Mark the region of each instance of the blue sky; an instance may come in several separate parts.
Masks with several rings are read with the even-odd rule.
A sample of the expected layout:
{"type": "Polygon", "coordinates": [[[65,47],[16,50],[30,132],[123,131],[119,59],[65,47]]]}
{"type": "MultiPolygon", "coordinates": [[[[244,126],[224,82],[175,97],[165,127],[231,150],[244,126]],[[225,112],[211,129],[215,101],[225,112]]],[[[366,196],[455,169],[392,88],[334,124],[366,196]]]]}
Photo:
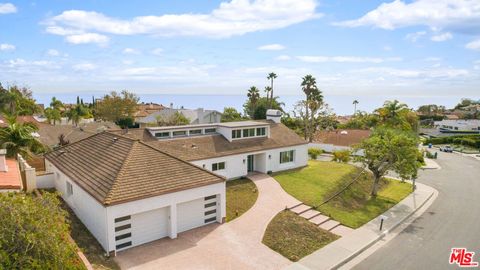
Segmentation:
{"type": "Polygon", "coordinates": [[[266,73],[277,72],[276,95],[300,95],[301,76],[312,73],[317,79],[319,87],[328,95],[372,96],[385,95],[413,97],[453,96],[457,99],[461,97],[479,97],[480,88],[480,2],[476,0],[361,1],[355,0],[331,1],[297,0],[167,1],[117,1],[95,0],[73,1],[18,1],[0,2],[0,81],[4,84],[15,83],[28,86],[37,94],[96,92],[127,89],[144,94],[243,94],[249,86],[255,85],[262,89],[267,84],[266,73]]]}

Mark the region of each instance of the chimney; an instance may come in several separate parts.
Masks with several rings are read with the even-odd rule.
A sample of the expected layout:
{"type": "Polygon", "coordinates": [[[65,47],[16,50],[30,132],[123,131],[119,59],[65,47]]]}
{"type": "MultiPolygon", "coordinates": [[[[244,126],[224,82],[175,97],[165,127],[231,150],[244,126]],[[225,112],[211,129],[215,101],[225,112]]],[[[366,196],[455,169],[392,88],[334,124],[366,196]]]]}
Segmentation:
{"type": "Polygon", "coordinates": [[[271,120],[276,123],[280,123],[281,122],[281,118],[282,114],[280,110],[268,109],[266,113],[266,116],[267,120],[271,120]]]}
{"type": "Polygon", "coordinates": [[[5,149],[0,149],[0,172],[7,172],[8,170],[8,168],[6,162],[6,158],[7,150],[5,149]]]}
{"type": "Polygon", "coordinates": [[[173,103],[171,101],[170,105],[170,109],[173,109],[173,103]]]}
{"type": "Polygon", "coordinates": [[[197,108],[196,110],[197,114],[198,124],[202,124],[203,123],[204,113],[204,109],[202,108],[197,108]]]}

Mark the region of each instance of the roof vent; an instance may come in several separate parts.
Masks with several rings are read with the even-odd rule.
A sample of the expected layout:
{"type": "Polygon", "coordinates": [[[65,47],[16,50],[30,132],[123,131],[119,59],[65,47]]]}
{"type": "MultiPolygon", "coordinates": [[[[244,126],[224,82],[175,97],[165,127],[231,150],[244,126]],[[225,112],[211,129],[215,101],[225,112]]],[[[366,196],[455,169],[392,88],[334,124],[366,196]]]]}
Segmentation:
{"type": "Polygon", "coordinates": [[[347,135],[348,133],[348,131],[344,130],[339,133],[342,135],[347,135]]]}
{"type": "Polygon", "coordinates": [[[198,148],[196,144],[192,144],[191,147],[193,149],[197,149],[198,148]]]}
{"type": "Polygon", "coordinates": [[[114,142],[118,141],[118,137],[114,137],[113,140],[114,142]]]}

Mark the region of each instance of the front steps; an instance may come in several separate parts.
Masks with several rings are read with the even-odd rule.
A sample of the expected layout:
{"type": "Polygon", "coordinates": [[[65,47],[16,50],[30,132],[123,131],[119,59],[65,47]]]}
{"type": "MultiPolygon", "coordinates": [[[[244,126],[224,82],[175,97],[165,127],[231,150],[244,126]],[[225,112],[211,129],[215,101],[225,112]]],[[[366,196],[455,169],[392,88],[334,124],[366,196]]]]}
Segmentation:
{"type": "Polygon", "coordinates": [[[311,222],[317,226],[321,228],[337,235],[344,236],[354,230],[339,223],[339,222],[334,220],[329,217],[324,215],[320,212],[307,205],[303,204],[298,204],[288,209],[311,222]]]}

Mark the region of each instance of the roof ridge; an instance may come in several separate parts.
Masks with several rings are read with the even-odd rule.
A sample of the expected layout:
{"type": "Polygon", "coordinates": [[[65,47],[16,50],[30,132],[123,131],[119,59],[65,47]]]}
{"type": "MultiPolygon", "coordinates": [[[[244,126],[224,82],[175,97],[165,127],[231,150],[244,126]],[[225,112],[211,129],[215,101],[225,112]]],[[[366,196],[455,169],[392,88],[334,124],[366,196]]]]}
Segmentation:
{"type": "MultiPolygon", "coordinates": [[[[114,191],[116,191],[116,187],[118,186],[118,180],[120,176],[124,175],[124,171],[126,170],[126,167],[130,161],[130,158],[134,149],[138,142],[138,141],[133,140],[129,140],[132,141],[132,144],[129,151],[124,160],[118,172],[115,176],[114,180],[108,192],[103,201],[104,204],[109,204],[109,202],[108,201],[112,199],[114,191]]],[[[109,133],[112,135],[114,134],[109,133]]]]}
{"type": "Polygon", "coordinates": [[[181,159],[175,156],[163,151],[144,142],[140,140],[138,140],[138,144],[139,143],[150,148],[163,154],[177,160],[189,165],[190,166],[200,169],[210,174],[223,179],[226,180],[226,177],[218,175],[204,168],[197,165],[193,164],[188,161],[181,159]]]}
{"type": "MultiPolygon", "coordinates": [[[[51,154],[49,153],[55,152],[79,143],[92,137],[97,136],[103,133],[107,133],[104,131],[93,134],[94,135],[88,136],[75,142],[66,144],[66,145],[61,146],[50,152],[45,154],[46,155],[51,154]]],[[[70,134],[71,133],[67,134],[70,135],[70,134]]]]}

